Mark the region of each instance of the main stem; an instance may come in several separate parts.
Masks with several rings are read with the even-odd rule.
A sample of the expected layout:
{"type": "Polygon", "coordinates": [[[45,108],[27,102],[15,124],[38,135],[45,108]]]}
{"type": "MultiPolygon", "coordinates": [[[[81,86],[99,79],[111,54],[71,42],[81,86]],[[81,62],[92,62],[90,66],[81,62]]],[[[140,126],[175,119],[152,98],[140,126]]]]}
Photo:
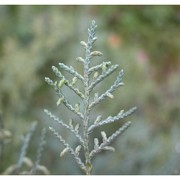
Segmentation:
{"type": "Polygon", "coordinates": [[[88,132],[89,116],[90,114],[89,103],[90,94],[89,89],[89,71],[90,55],[91,44],[88,43],[89,45],[87,49],[86,50],[86,56],[84,66],[84,85],[85,89],[84,102],[84,122],[83,126],[84,132],[84,149],[86,165],[86,175],[90,175],[92,171],[92,166],[89,154],[89,137],[88,132]]]}

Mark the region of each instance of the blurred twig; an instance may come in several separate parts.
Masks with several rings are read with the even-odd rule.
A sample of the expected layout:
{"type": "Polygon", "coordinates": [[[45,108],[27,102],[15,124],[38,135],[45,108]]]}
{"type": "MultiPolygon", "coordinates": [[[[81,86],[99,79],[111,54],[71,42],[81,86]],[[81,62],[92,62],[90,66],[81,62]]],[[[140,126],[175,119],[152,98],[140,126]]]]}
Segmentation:
{"type": "Polygon", "coordinates": [[[11,132],[8,130],[4,128],[4,123],[2,118],[2,114],[0,112],[0,158],[2,163],[3,158],[3,154],[4,144],[5,144],[9,143],[11,136],[11,132]]]}
{"type": "Polygon", "coordinates": [[[23,145],[21,149],[20,156],[17,164],[17,168],[15,172],[15,174],[18,174],[19,171],[22,166],[24,158],[26,155],[26,154],[29,144],[30,141],[34,131],[35,131],[37,124],[37,122],[34,122],[29,130],[29,131],[24,139],[23,145]]]}

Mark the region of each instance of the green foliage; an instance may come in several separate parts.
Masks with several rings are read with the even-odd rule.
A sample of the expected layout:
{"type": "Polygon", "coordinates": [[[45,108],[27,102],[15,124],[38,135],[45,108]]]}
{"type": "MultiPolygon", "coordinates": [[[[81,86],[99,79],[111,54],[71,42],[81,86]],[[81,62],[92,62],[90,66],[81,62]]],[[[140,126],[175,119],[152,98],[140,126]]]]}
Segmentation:
{"type": "Polygon", "coordinates": [[[161,82],[163,82],[165,73],[171,71],[179,65],[180,52],[179,49],[180,45],[178,37],[180,29],[179,25],[180,21],[179,14],[179,6],[166,6],[160,5],[162,6],[110,6],[108,9],[104,5],[101,9],[101,11],[107,20],[107,28],[109,28],[114,32],[118,33],[122,37],[122,41],[126,43],[133,43],[133,45],[144,49],[147,53],[149,57],[151,65],[155,68],[155,78],[161,82]],[[108,14],[106,11],[108,10],[108,14]]]}

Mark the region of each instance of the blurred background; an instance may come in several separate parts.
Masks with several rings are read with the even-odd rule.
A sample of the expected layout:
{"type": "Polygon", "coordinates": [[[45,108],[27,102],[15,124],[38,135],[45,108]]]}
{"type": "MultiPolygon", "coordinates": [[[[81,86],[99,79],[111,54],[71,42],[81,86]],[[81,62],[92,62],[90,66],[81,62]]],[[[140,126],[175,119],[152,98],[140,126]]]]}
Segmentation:
{"type": "MultiPolygon", "coordinates": [[[[87,40],[87,29],[93,18],[98,25],[97,34],[98,40],[95,45],[95,49],[102,51],[104,56],[97,61],[110,61],[114,64],[119,64],[119,69],[124,69],[125,74],[123,78],[125,85],[117,90],[114,94],[115,98],[106,100],[96,107],[91,115],[92,119],[101,113],[104,117],[115,115],[122,109],[127,110],[135,105],[139,109],[133,114],[124,120],[132,120],[132,126],[112,144],[116,149],[115,153],[103,152],[93,160],[93,174],[101,174],[118,175],[129,174],[138,175],[147,174],[151,175],[158,174],[180,174],[180,65],[180,6],[83,6],[22,6],[0,6],[0,117],[0,128],[9,130],[9,134],[7,140],[1,139],[0,175],[11,165],[15,164],[18,160],[22,143],[22,137],[27,134],[32,122],[37,121],[38,127],[31,140],[27,154],[28,158],[35,159],[41,129],[53,123],[42,110],[46,107],[65,121],[72,115],[62,106],[56,107],[57,97],[53,89],[44,82],[44,76],[56,79],[51,70],[52,65],[58,66],[59,61],[71,66],[81,72],[82,66],[76,63],[76,57],[85,55],[83,49],[78,42],[82,40],[87,40]]],[[[63,147],[49,130],[46,137],[46,143],[42,156],[41,164],[46,166],[51,174],[83,174],[70,154],[60,158],[59,154],[63,147]]],[[[121,123],[117,122],[103,128],[97,129],[91,137],[92,143],[94,137],[100,137],[100,131],[105,129],[107,135],[111,135],[121,123]]],[[[97,88],[103,92],[111,85],[116,78],[117,72],[112,75],[97,88]]],[[[59,131],[70,144],[74,145],[78,142],[63,128],[59,127],[59,131]]],[[[72,91],[66,91],[71,103],[77,100],[72,91]]]]}

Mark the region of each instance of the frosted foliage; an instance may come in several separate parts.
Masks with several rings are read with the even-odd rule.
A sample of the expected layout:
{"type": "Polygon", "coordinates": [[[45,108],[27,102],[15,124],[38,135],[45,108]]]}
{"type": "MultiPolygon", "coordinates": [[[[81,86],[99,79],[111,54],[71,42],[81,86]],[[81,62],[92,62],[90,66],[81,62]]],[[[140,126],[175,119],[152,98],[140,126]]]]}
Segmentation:
{"type": "Polygon", "coordinates": [[[95,120],[91,119],[90,115],[93,111],[94,107],[98,104],[103,100],[109,98],[113,100],[114,98],[113,92],[118,88],[124,85],[122,78],[125,72],[121,69],[115,80],[112,84],[104,93],[100,94],[96,91],[96,85],[98,85],[115,71],[118,70],[119,65],[111,65],[111,61],[102,62],[98,61],[98,57],[104,54],[98,50],[93,50],[93,46],[97,38],[95,35],[95,33],[97,26],[95,21],[92,21],[91,25],[88,29],[88,38],[87,42],[81,40],[80,44],[85,50],[85,57],[80,57],[74,58],[82,65],[83,69],[82,73],[77,72],[76,69],[71,66],[66,65],[60,62],[58,67],[52,65],[52,70],[57,79],[58,80],[52,80],[45,76],[45,81],[53,88],[56,93],[58,97],[56,104],[60,109],[63,105],[70,111],[79,119],[78,123],[73,120],[73,117],[70,121],[58,119],[58,117],[48,110],[45,110],[45,112],[52,120],[57,122],[61,126],[62,126],[66,129],[77,138],[78,144],[76,147],[72,147],[65,139],[61,133],[62,132],[58,132],[57,127],[49,127],[52,132],[59,140],[64,146],[64,149],[60,152],[60,157],[64,156],[68,152],[72,155],[79,166],[87,175],[92,173],[93,168],[92,159],[98,154],[102,151],[109,151],[114,152],[115,148],[109,145],[119,136],[131,125],[130,121],[126,122],[113,133],[109,137],[105,131],[101,131],[102,141],[97,138],[94,138],[94,142],[93,149],[91,149],[90,142],[90,137],[93,133],[94,129],[104,125],[118,121],[123,119],[132,114],[136,109],[136,107],[131,108],[127,111],[121,110],[117,115],[104,118],[99,114],[95,120]],[[70,101],[69,97],[64,89],[65,87],[69,88],[73,94],[79,97],[79,102],[74,102],[70,101]],[[77,83],[81,83],[82,88],[80,89],[77,83]],[[70,75],[70,76],[63,75],[63,72],[70,75]],[[92,61],[97,63],[92,65],[92,61]]]}

